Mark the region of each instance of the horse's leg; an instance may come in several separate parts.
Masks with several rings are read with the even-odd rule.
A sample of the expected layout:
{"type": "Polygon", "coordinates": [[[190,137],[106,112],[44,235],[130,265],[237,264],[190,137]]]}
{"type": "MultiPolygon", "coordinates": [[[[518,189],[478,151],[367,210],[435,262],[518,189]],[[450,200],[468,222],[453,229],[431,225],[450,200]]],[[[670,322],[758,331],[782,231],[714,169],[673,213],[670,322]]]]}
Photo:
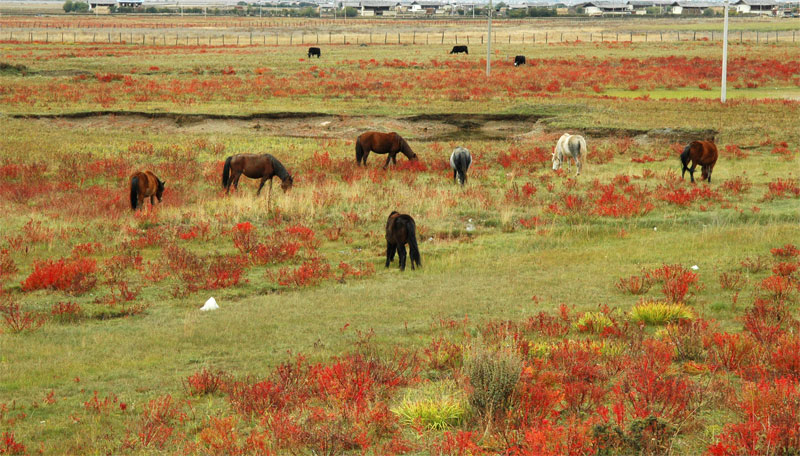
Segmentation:
{"type": "Polygon", "coordinates": [[[397,247],[396,245],[391,243],[387,241],[387,247],[386,258],[385,267],[389,267],[390,263],[393,261],[397,247]]]}
{"type": "Polygon", "coordinates": [[[578,157],[575,158],[577,170],[577,175],[580,175],[581,170],[582,166],[582,163],[578,157]]]}
{"type": "Polygon", "coordinates": [[[271,177],[269,180],[268,205],[268,212],[270,212],[271,208],[271,195],[273,184],[273,180],[271,177]]]}
{"type": "Polygon", "coordinates": [[[398,244],[397,249],[399,258],[400,270],[403,271],[405,270],[407,254],[405,246],[405,244],[398,244]]]}
{"type": "Polygon", "coordinates": [[[691,182],[694,183],[695,181],[693,177],[693,172],[694,174],[697,165],[695,164],[697,163],[693,163],[691,168],[689,168],[690,178],[691,178],[691,182]]]}
{"type": "Polygon", "coordinates": [[[238,192],[238,184],[242,173],[240,172],[237,173],[236,172],[233,178],[233,185],[236,191],[238,192]]]}
{"type": "Polygon", "coordinates": [[[366,168],[367,158],[370,152],[370,149],[366,148],[365,148],[363,152],[362,161],[363,164],[366,168]]]}
{"type": "Polygon", "coordinates": [[[388,166],[391,159],[391,155],[390,153],[387,157],[386,161],[383,167],[383,169],[386,169],[388,166]]]}
{"type": "MultiPolygon", "coordinates": [[[[257,195],[255,196],[260,196],[260,193],[267,179],[266,177],[263,177],[257,190],[257,195]]],[[[270,182],[271,184],[271,180],[270,178],[270,182]]]]}
{"type": "Polygon", "coordinates": [[[392,154],[391,153],[392,164],[396,166],[396,153],[392,154]]]}
{"type": "Polygon", "coordinates": [[[154,206],[155,204],[155,197],[156,196],[152,195],[151,194],[150,199],[151,206],[154,206]]]}

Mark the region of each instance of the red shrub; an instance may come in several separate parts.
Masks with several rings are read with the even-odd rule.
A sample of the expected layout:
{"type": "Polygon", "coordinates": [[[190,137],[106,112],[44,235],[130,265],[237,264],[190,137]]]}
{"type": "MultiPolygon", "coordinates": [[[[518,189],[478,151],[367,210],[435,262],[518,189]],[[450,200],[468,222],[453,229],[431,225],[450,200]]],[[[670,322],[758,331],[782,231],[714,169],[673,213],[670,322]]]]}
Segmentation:
{"type": "Polygon", "coordinates": [[[698,280],[697,274],[687,270],[680,265],[665,265],[652,271],[647,274],[652,280],[662,283],[662,291],[669,302],[682,302],[689,290],[689,286],[695,284],[698,280]]]}
{"type": "Polygon", "coordinates": [[[785,327],[793,321],[785,303],[781,301],[773,301],[756,298],[752,306],[745,310],[743,317],[744,329],[750,333],[755,340],[762,344],[774,344],[785,332],[785,327]]]}
{"type": "Polygon", "coordinates": [[[107,415],[116,408],[115,404],[119,403],[116,394],[111,393],[101,400],[98,395],[98,391],[94,391],[92,399],[88,401],[84,402],[84,408],[88,411],[97,414],[107,415]]]}
{"type": "Polygon", "coordinates": [[[762,197],[762,201],[771,200],[777,198],[795,198],[800,197],[800,187],[798,184],[796,179],[788,179],[784,180],[780,178],[776,180],[768,183],[768,192],[762,197]]]}
{"type": "Polygon", "coordinates": [[[21,284],[23,290],[28,291],[40,289],[55,289],[74,294],[81,294],[94,288],[96,281],[96,263],[95,259],[75,258],[77,259],[68,258],[55,261],[47,260],[34,262],[34,270],[21,284]]]}
{"type": "Polygon", "coordinates": [[[371,276],[375,273],[375,266],[371,263],[360,262],[356,267],[343,262],[340,262],[339,267],[341,274],[339,278],[339,282],[344,282],[347,277],[360,278],[371,276]]]}
{"type": "Polygon", "coordinates": [[[175,419],[184,420],[185,416],[175,404],[174,406],[171,395],[166,395],[149,401],[143,408],[142,414],[139,421],[135,427],[135,429],[142,447],[153,447],[162,449],[168,444],[173,431],[172,423],[175,419]]]}
{"type": "Polygon", "coordinates": [[[740,272],[734,272],[728,273],[724,272],[719,275],[719,281],[720,285],[723,290],[741,290],[746,282],[746,280],[740,272]]]}
{"type": "Polygon", "coordinates": [[[634,275],[628,278],[621,278],[615,286],[619,290],[624,293],[629,293],[633,295],[638,295],[645,294],[652,287],[652,282],[647,275],[639,276],[634,275]]]}
{"type": "Polygon", "coordinates": [[[0,454],[12,456],[13,455],[18,455],[20,456],[28,454],[25,445],[15,440],[14,432],[3,432],[0,438],[0,454]]]}
{"type": "Polygon", "coordinates": [[[770,295],[775,300],[780,301],[789,299],[795,287],[791,280],[787,277],[776,275],[771,275],[762,280],[759,287],[770,295]]]}
{"type": "Polygon", "coordinates": [[[774,248],[770,250],[773,256],[780,258],[789,259],[800,256],[800,250],[792,244],[787,244],[782,248],[774,248]]]}
{"type": "Polygon", "coordinates": [[[18,271],[17,267],[15,263],[11,257],[10,252],[6,249],[0,249],[0,281],[14,274],[18,271]]]}
{"type": "Polygon", "coordinates": [[[282,268],[278,271],[277,280],[280,285],[298,287],[313,285],[317,284],[323,280],[331,277],[331,268],[328,263],[319,258],[312,258],[293,270],[286,268],[282,268]]]}
{"type": "Polygon", "coordinates": [[[17,333],[25,331],[32,332],[39,328],[47,321],[45,316],[34,312],[26,311],[22,311],[18,303],[9,299],[10,300],[0,301],[0,312],[7,328],[13,332],[17,333]]]}
{"type": "Polygon", "coordinates": [[[199,396],[208,394],[212,394],[219,390],[227,381],[227,375],[221,371],[213,372],[204,367],[203,369],[188,377],[184,383],[184,387],[190,396],[199,396]]]}
{"type": "Polygon", "coordinates": [[[763,455],[777,455],[790,454],[796,449],[800,447],[800,394],[797,381],[790,378],[780,378],[774,381],[747,382],[743,387],[741,396],[734,403],[732,408],[739,416],[739,422],[727,424],[721,434],[716,437],[717,442],[708,448],[708,453],[714,456],[763,455]]]}
{"type": "Polygon", "coordinates": [[[67,322],[74,322],[80,319],[83,315],[81,307],[77,303],[71,302],[60,302],[53,305],[51,309],[51,315],[55,318],[67,322]]]}

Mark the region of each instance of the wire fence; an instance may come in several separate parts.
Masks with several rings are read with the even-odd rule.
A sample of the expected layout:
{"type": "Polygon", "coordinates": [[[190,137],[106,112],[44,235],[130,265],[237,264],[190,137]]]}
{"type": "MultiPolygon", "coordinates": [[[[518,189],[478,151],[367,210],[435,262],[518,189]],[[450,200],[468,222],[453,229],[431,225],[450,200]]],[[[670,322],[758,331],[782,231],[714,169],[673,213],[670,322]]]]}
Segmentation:
{"type": "MultiPolygon", "coordinates": [[[[203,33],[125,32],[74,30],[51,31],[47,30],[0,30],[0,41],[15,43],[62,43],[67,44],[108,43],[160,46],[240,46],[263,45],[380,45],[479,45],[484,43],[486,35],[480,32],[449,33],[421,32],[305,32],[283,33],[254,32],[246,33],[216,33],[212,31],[203,33]]],[[[525,32],[493,33],[493,42],[499,44],[539,44],[593,42],[625,42],[648,43],[690,41],[722,41],[723,34],[717,31],[577,32],[545,32],[525,32]]],[[[740,31],[729,32],[729,42],[768,43],[795,43],[800,37],[800,30],[768,31],[740,31]]]]}

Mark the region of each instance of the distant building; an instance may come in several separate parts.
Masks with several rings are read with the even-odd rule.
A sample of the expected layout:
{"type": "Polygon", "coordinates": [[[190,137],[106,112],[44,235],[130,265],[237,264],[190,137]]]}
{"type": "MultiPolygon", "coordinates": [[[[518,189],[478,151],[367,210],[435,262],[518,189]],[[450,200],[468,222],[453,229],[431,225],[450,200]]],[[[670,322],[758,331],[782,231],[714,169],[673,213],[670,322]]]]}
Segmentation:
{"type": "Polygon", "coordinates": [[[583,8],[585,14],[591,16],[614,15],[627,15],[632,13],[633,7],[627,3],[619,1],[592,1],[575,5],[576,8],[583,8]]]}
{"type": "Polygon", "coordinates": [[[632,7],[634,15],[643,15],[648,14],[648,10],[653,12],[655,9],[655,14],[664,14],[669,11],[672,0],[629,0],[628,3],[632,7]]]}
{"type": "Polygon", "coordinates": [[[699,16],[704,14],[706,10],[712,10],[716,12],[721,12],[724,8],[722,4],[717,3],[694,1],[678,1],[672,3],[670,6],[670,12],[674,15],[695,16],[699,16]]]}
{"type": "Polygon", "coordinates": [[[117,0],[89,0],[89,9],[96,14],[110,14],[112,8],[117,6],[117,0]]]}
{"type": "Polygon", "coordinates": [[[134,8],[138,8],[142,6],[143,4],[143,0],[118,0],[117,5],[119,7],[134,8]]]}
{"type": "Polygon", "coordinates": [[[732,4],[738,13],[745,14],[774,15],[778,8],[778,3],[772,0],[740,0],[732,4]]]}
{"type": "Polygon", "coordinates": [[[360,12],[361,16],[393,16],[397,14],[395,9],[400,3],[396,1],[386,0],[363,0],[360,4],[360,12]]]}

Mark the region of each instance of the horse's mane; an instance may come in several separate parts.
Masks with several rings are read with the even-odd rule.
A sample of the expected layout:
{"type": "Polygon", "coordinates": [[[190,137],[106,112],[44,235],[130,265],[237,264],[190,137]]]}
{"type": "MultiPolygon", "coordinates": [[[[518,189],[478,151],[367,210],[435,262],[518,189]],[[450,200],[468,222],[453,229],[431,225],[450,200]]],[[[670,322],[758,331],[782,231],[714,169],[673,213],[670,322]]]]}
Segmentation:
{"type": "Polygon", "coordinates": [[[410,146],[404,138],[398,134],[397,133],[397,137],[399,141],[401,148],[401,149],[406,155],[410,157],[415,155],[413,151],[410,147],[410,146]]]}
{"type": "Polygon", "coordinates": [[[288,178],[292,179],[290,175],[281,162],[277,160],[274,156],[267,154],[272,164],[274,172],[283,182],[288,178]]]}

